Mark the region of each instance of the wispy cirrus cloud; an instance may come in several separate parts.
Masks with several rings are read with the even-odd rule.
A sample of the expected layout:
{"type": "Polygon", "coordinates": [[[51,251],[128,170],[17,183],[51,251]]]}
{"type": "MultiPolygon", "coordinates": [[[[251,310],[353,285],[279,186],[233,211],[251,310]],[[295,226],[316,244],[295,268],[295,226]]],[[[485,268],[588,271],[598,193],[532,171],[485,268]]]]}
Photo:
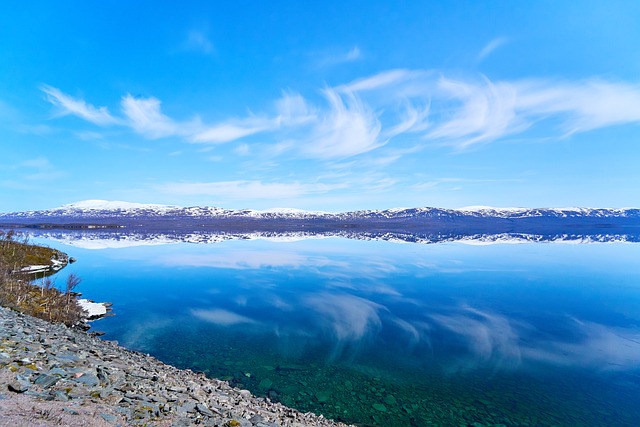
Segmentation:
{"type": "Polygon", "coordinates": [[[251,117],[243,119],[234,119],[227,122],[206,127],[199,130],[190,138],[194,143],[224,143],[237,140],[242,138],[262,132],[274,130],[278,127],[278,123],[273,119],[256,117],[251,117]]]}
{"type": "Polygon", "coordinates": [[[110,114],[109,110],[105,107],[95,107],[85,102],[84,100],[76,99],[62,92],[58,89],[47,85],[42,85],[41,89],[46,95],[49,102],[58,108],[58,114],[63,115],[76,115],[92,123],[99,125],[107,125],[116,124],[120,121],[110,114]]]}
{"type": "Polygon", "coordinates": [[[361,101],[354,93],[327,88],[321,92],[326,105],[312,105],[300,95],[295,93],[286,93],[275,102],[275,116],[252,116],[242,119],[233,119],[204,129],[193,137],[193,142],[204,143],[222,143],[236,140],[259,133],[276,133],[275,138],[301,141],[296,144],[281,144],[280,150],[297,152],[307,157],[326,159],[340,157],[349,157],[373,150],[386,142],[379,139],[381,124],[369,106],[361,101]]]}
{"type": "Polygon", "coordinates": [[[335,50],[322,52],[314,52],[312,55],[314,65],[319,68],[324,68],[357,61],[363,59],[364,55],[360,48],[356,45],[346,51],[335,50]]]}
{"type": "Polygon", "coordinates": [[[515,85],[518,95],[517,108],[521,111],[537,118],[556,118],[561,120],[561,127],[569,133],[585,132],[590,130],[617,125],[640,122],[640,84],[617,82],[595,78],[579,82],[558,82],[539,80],[522,81],[515,85]]]}
{"type": "Polygon", "coordinates": [[[309,139],[302,149],[313,157],[327,158],[336,157],[348,157],[367,152],[384,145],[385,141],[380,141],[379,137],[382,126],[374,112],[353,93],[341,94],[328,88],[323,93],[329,104],[329,108],[311,127],[309,139]]]}
{"type": "Polygon", "coordinates": [[[289,91],[283,93],[282,97],[275,101],[276,117],[276,123],[288,126],[303,125],[317,120],[317,116],[318,112],[316,108],[310,105],[304,97],[298,93],[289,91]]]}
{"type": "Polygon", "coordinates": [[[434,84],[429,116],[431,125],[423,135],[425,140],[442,141],[462,150],[476,144],[493,142],[516,135],[526,136],[529,129],[544,130],[551,137],[561,138],[569,134],[585,132],[596,129],[619,125],[640,123],[640,84],[591,79],[573,82],[561,82],[552,80],[492,81],[486,78],[478,80],[453,80],[442,77],[434,84]]]}
{"type": "Polygon", "coordinates": [[[512,85],[492,82],[486,79],[481,84],[440,78],[436,84],[436,89],[442,98],[443,104],[453,103],[453,112],[446,116],[442,114],[437,124],[425,135],[430,139],[443,139],[456,140],[459,148],[464,148],[479,142],[490,141],[523,130],[527,125],[523,118],[517,115],[515,109],[518,96],[517,92],[512,85]]]}
{"type": "Polygon", "coordinates": [[[125,95],[120,102],[121,116],[115,116],[105,107],[96,107],[81,99],[76,99],[51,86],[42,86],[48,101],[58,109],[60,115],[74,115],[100,126],[117,125],[126,127],[148,139],[176,137],[187,143],[214,145],[239,141],[260,135],[260,146],[269,148],[273,156],[287,153],[300,157],[324,160],[344,159],[370,152],[396,142],[399,147],[444,144],[459,150],[516,136],[525,137],[531,129],[554,138],[611,126],[640,123],[640,84],[595,78],[576,81],[562,81],[543,79],[493,81],[484,76],[453,78],[428,70],[395,69],[383,72],[342,85],[327,87],[319,92],[320,97],[311,99],[292,91],[285,92],[264,111],[211,123],[203,122],[197,114],[188,120],[177,120],[163,113],[160,100],[152,97],[142,98],[125,95]]]}
{"type": "Polygon", "coordinates": [[[477,56],[478,62],[483,60],[490,55],[496,50],[504,45],[508,42],[508,39],[504,37],[496,37],[487,43],[480,51],[477,56]]]}
{"type": "Polygon", "coordinates": [[[122,99],[121,104],[122,110],[127,119],[127,123],[132,129],[138,133],[153,139],[171,136],[181,133],[183,126],[180,126],[161,112],[161,102],[155,98],[136,98],[128,94],[122,99]]]}

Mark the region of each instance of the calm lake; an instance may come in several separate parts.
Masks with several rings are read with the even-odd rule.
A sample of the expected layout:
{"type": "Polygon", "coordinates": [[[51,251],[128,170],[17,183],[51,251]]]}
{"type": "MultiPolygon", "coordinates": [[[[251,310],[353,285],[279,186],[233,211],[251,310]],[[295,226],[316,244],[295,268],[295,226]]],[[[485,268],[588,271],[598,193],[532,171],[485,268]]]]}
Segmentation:
{"type": "Polygon", "coordinates": [[[106,332],[105,339],[116,340],[129,348],[152,354],[164,362],[206,373],[303,411],[311,411],[352,423],[374,426],[633,426],[640,420],[640,243],[599,243],[589,244],[539,243],[475,245],[458,243],[421,244],[324,238],[289,241],[267,240],[232,240],[206,244],[146,241],[55,240],[36,236],[31,240],[60,249],[79,260],[58,274],[61,286],[67,273],[76,273],[84,279],[78,290],[91,300],[112,302],[115,316],[93,322],[93,329],[106,332]]]}

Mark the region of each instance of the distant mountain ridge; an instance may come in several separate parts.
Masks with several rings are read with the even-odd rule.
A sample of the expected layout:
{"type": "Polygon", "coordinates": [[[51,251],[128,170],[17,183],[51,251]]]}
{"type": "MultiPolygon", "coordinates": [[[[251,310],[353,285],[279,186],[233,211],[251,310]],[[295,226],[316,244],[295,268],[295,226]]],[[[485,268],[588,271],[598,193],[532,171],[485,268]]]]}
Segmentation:
{"type": "Polygon", "coordinates": [[[272,218],[276,217],[289,218],[311,218],[315,217],[328,218],[403,218],[419,216],[430,217],[466,217],[524,218],[531,217],[597,217],[601,218],[614,217],[633,217],[640,216],[640,208],[588,208],[580,207],[558,208],[502,208],[486,206],[473,206],[455,209],[429,207],[409,208],[394,208],[379,210],[360,210],[335,213],[287,208],[276,208],[265,210],[242,209],[236,210],[207,206],[195,206],[185,207],[174,205],[146,204],[116,201],[96,200],[86,200],[51,209],[6,213],[0,213],[0,219],[17,218],[78,217],[76,218],[133,217],[157,216],[174,217],[231,217],[272,218]]]}
{"type": "Polygon", "coordinates": [[[624,233],[637,233],[640,229],[640,208],[498,208],[483,206],[450,209],[429,207],[374,210],[363,210],[335,213],[294,209],[236,210],[205,206],[184,207],[168,205],[156,205],[98,200],[88,200],[45,210],[8,213],[0,214],[0,226],[43,228],[122,228],[177,231],[200,230],[217,230],[234,232],[303,230],[311,232],[350,229],[376,233],[393,232],[485,234],[515,233],[536,234],[601,234],[603,230],[624,233]]]}

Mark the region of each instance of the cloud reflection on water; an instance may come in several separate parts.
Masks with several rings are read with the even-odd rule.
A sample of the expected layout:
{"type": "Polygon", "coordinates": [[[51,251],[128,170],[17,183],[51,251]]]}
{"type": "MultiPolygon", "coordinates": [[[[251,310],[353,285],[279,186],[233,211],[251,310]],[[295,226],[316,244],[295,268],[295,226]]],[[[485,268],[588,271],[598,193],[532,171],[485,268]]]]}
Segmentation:
{"type": "Polygon", "coordinates": [[[496,368],[510,368],[519,366],[522,360],[520,345],[520,337],[514,326],[512,321],[504,316],[481,311],[468,306],[463,306],[453,312],[445,314],[434,314],[430,315],[435,324],[446,330],[452,336],[462,343],[467,348],[468,353],[462,357],[458,357],[456,362],[457,368],[468,368],[477,366],[490,365],[496,368]]]}
{"type": "Polygon", "coordinates": [[[543,345],[526,348],[523,353],[529,359],[556,365],[590,367],[601,370],[609,370],[613,371],[640,368],[640,331],[622,328],[610,327],[593,322],[581,321],[574,318],[568,318],[568,323],[573,326],[576,334],[582,337],[579,341],[550,340],[543,345]]]}
{"type": "MultiPolygon", "coordinates": [[[[271,242],[240,242],[216,245],[178,245],[127,252],[113,257],[120,262],[132,262],[137,267],[146,263],[159,268],[200,268],[225,270],[224,274],[206,270],[206,280],[195,282],[191,304],[183,310],[193,319],[226,328],[239,328],[239,333],[254,334],[271,333],[295,347],[317,346],[324,342],[328,358],[350,357],[377,351],[399,351],[397,357],[422,359],[425,364],[438,363],[447,371],[488,368],[498,370],[518,369],[546,365],[608,370],[627,370],[640,367],[640,334],[637,327],[606,324],[608,314],[614,313],[615,307],[597,307],[592,310],[603,314],[597,320],[572,313],[551,319],[526,298],[544,292],[565,292],[563,298],[591,304],[583,295],[571,294],[576,288],[535,290],[528,294],[501,292],[530,283],[541,283],[565,271],[567,259],[575,263],[579,256],[589,255],[574,269],[584,268],[606,252],[604,246],[588,251],[583,248],[546,248],[534,252],[522,245],[515,254],[493,247],[395,245],[379,242],[359,242],[327,239],[320,242],[275,243],[271,242]],[[503,288],[491,287],[496,274],[525,278],[519,282],[510,278],[503,288]],[[212,277],[216,278],[215,297],[211,293],[212,277]],[[530,252],[539,258],[526,258],[530,252]]],[[[128,335],[128,340],[140,340],[139,333],[128,335]]],[[[157,327],[148,327],[156,335],[157,327]]]]}
{"type": "Polygon", "coordinates": [[[258,322],[248,317],[227,310],[219,309],[204,310],[202,309],[192,309],[190,314],[202,320],[224,326],[229,326],[243,324],[253,324],[258,322]]]}
{"type": "Polygon", "coordinates": [[[156,261],[166,266],[193,267],[203,267],[233,269],[258,269],[268,267],[284,267],[297,268],[310,265],[321,266],[328,264],[330,260],[320,257],[310,257],[299,253],[283,251],[270,251],[266,252],[258,251],[247,251],[242,250],[222,253],[188,254],[174,254],[166,255],[157,259],[156,261]]]}
{"type": "Polygon", "coordinates": [[[218,309],[192,309],[191,314],[199,319],[225,327],[233,327],[251,324],[259,328],[249,330],[243,329],[243,333],[264,333],[269,330],[293,346],[301,347],[326,342],[328,358],[354,357],[377,348],[385,352],[390,347],[404,350],[397,357],[415,357],[437,361],[445,371],[452,372],[486,368],[497,370],[525,369],[529,367],[547,365],[604,370],[625,370],[640,367],[640,332],[564,317],[566,321],[557,327],[564,333],[550,336],[524,320],[464,305],[454,307],[424,306],[424,316],[409,318],[396,313],[381,300],[375,300],[342,292],[332,292],[326,289],[318,293],[305,293],[288,297],[272,295],[259,300],[282,314],[286,318],[260,318],[261,310],[252,310],[250,299],[243,309],[255,314],[252,318],[228,310],[218,309]],[[290,322],[285,319],[292,313],[303,322],[290,322]],[[419,352],[412,351],[419,345],[419,352]]]}
{"type": "Polygon", "coordinates": [[[324,292],[319,294],[309,295],[303,299],[302,305],[311,308],[318,316],[318,324],[325,325],[325,328],[331,330],[338,341],[348,340],[355,341],[363,339],[365,335],[374,334],[380,329],[382,322],[378,313],[385,307],[372,301],[349,294],[333,294],[324,292]]]}

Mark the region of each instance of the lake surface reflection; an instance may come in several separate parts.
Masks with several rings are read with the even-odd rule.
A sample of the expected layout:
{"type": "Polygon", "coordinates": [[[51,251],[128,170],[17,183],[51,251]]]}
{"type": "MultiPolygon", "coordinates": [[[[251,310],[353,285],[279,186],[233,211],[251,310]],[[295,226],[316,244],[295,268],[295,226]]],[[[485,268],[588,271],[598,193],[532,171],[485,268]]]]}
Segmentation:
{"type": "Polygon", "coordinates": [[[94,300],[113,302],[116,316],[100,320],[93,326],[127,347],[154,355],[167,363],[207,373],[299,409],[362,425],[392,426],[465,425],[540,425],[591,426],[634,425],[640,417],[640,244],[629,243],[562,244],[540,243],[475,245],[456,243],[423,244],[351,240],[334,237],[290,241],[256,240],[227,240],[209,245],[156,240],[112,244],[38,237],[31,239],[61,249],[79,260],[60,274],[74,272],[83,278],[80,291],[94,300]]]}

